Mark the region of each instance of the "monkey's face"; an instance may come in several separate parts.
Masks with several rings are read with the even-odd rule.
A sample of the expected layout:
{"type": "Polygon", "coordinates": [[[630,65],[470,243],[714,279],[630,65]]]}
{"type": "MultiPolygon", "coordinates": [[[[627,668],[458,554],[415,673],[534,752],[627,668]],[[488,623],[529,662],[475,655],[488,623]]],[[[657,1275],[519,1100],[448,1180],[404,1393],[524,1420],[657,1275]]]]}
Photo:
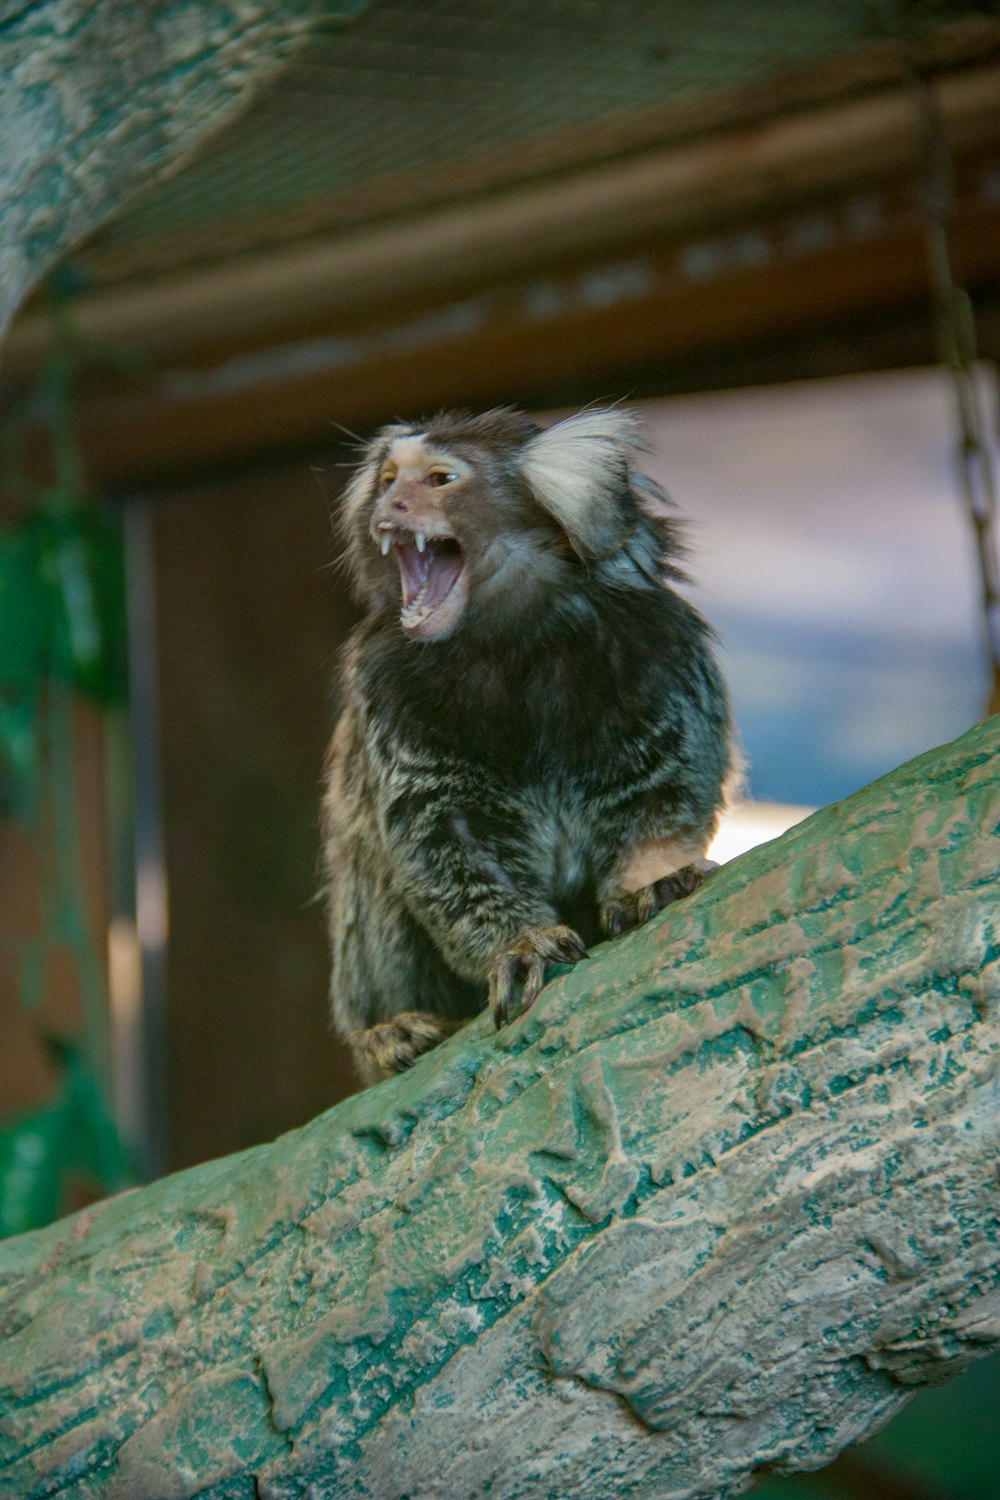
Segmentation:
{"type": "Polygon", "coordinates": [[[467,606],[470,581],[467,555],[459,536],[463,519],[462,490],[475,486],[475,468],[467,461],[429,442],[424,434],[396,438],[388,444],[377,467],[375,502],[371,512],[370,535],[382,557],[390,558],[398,571],[400,595],[400,622],[406,634],[427,640],[450,635],[467,606]]]}
{"type": "Polygon", "coordinates": [[[499,627],[504,616],[530,602],[532,581],[551,568],[564,539],[552,520],[534,504],[508,453],[492,452],[470,432],[391,429],[381,434],[349,492],[346,517],[355,572],[366,596],[377,607],[398,605],[401,628],[411,638],[432,641],[449,637],[470,612],[499,627]]]}
{"type": "Polygon", "coordinates": [[[551,605],[593,561],[616,551],[631,522],[632,506],[627,478],[629,449],[634,443],[635,420],[623,412],[586,413],[543,431],[517,413],[501,410],[474,417],[443,413],[426,428],[389,427],[378,434],[346,494],[345,526],[350,539],[349,555],[360,590],[375,609],[398,607],[401,627],[408,637],[430,641],[443,639],[474,620],[491,632],[523,625],[531,612],[551,605]]]}

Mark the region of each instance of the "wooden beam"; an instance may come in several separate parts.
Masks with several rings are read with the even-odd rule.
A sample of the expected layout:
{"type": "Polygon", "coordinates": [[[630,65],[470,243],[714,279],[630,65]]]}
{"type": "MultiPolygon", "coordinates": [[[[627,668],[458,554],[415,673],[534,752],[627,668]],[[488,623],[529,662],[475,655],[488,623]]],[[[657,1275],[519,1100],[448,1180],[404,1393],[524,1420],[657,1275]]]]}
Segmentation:
{"type": "MultiPolygon", "coordinates": [[[[315,321],[309,329],[299,323],[276,345],[209,348],[195,361],[170,363],[135,384],[96,382],[80,401],[79,430],[90,474],[96,483],[122,486],[155,482],[196,469],[258,458],[283,449],[332,446],[336,423],[363,428],[397,414],[419,415],[440,405],[486,405],[506,400],[548,405],[568,388],[626,393],[643,372],[758,342],[799,337],[805,330],[913,309],[929,299],[921,222],[909,187],[891,192],[872,192],[682,240],[652,243],[616,261],[592,262],[528,281],[489,288],[457,301],[409,306],[390,318],[315,321]]],[[[970,285],[997,285],[995,245],[1000,243],[1000,205],[981,195],[963,199],[955,224],[956,259],[970,285]]]]}

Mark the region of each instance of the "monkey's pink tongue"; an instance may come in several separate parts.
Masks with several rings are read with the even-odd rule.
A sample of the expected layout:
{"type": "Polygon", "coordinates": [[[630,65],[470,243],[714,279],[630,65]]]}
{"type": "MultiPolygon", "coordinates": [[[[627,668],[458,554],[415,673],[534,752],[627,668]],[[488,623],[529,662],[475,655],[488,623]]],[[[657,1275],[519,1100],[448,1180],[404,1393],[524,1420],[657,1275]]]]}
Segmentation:
{"type": "Polygon", "coordinates": [[[461,572],[463,559],[457,543],[450,539],[429,540],[423,553],[418,552],[415,543],[396,543],[394,551],[400,572],[404,611],[426,614],[440,604],[449,592],[461,572]]]}

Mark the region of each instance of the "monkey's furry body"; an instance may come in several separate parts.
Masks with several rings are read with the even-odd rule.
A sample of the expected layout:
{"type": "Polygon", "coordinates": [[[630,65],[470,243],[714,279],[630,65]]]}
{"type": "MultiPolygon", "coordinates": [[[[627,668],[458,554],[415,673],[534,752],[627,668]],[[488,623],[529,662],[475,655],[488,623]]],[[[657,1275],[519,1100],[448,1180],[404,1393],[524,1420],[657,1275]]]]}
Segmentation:
{"type": "Polygon", "coordinates": [[[349,1039],[366,1080],[404,1065],[490,1001],[498,1025],[535,1000],[546,963],[577,961],[592,941],[635,925],[700,879],[730,760],[729,710],[705,622],[671,585],[679,578],[677,523],[659,490],[633,468],[638,428],[630,413],[589,410],[544,431],[507,409],[476,417],[444,413],[424,427],[389,427],[375,437],[347,493],[344,520],[354,582],[369,611],[347,646],[343,675],[344,710],[331,746],[324,806],[324,855],[333,957],[331,996],[335,1026],[349,1039]]]}

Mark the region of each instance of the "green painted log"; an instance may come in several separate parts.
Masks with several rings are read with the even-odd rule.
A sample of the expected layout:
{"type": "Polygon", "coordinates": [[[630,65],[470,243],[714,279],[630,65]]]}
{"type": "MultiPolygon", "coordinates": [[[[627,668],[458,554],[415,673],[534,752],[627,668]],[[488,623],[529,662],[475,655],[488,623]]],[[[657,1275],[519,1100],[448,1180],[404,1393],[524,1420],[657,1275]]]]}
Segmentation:
{"type": "Polygon", "coordinates": [[[51,0],[0,0],[0,338],[17,306],[38,279],[158,172],[180,165],[195,147],[239,112],[262,85],[272,80],[318,28],[361,10],[366,0],[281,0],[264,7],[252,0],[51,0]]]}
{"type": "Polygon", "coordinates": [[[814,1468],[883,1423],[919,1385],[948,1377],[1000,1343],[1000,966],[1000,719],[900,770],[717,873],[695,897],[550,983],[532,1013],[499,1034],[483,1018],[408,1073],[352,1099],[278,1142],[184,1172],[0,1247],[0,1495],[98,1500],[427,1500],[717,1496],[736,1492],[759,1467],[814,1468]]]}

